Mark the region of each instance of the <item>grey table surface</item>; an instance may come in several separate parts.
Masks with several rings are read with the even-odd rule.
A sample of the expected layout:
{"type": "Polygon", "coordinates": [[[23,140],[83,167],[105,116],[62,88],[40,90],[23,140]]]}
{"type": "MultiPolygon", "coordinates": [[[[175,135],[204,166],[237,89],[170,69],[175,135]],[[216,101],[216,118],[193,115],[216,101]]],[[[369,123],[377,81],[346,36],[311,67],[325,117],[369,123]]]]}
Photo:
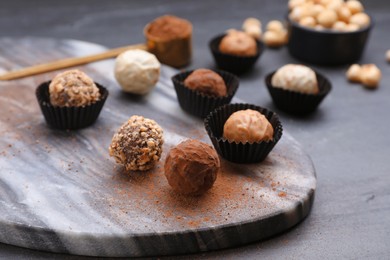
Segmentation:
{"type": "MultiPolygon", "coordinates": [[[[268,240],[237,248],[195,255],[176,257],[180,259],[214,259],[218,258],[273,259],[390,259],[390,139],[388,135],[390,103],[390,89],[388,85],[390,66],[384,59],[385,51],[390,48],[390,2],[386,0],[363,1],[368,12],[374,16],[376,24],[360,63],[375,63],[381,68],[383,76],[379,89],[371,91],[347,82],[344,76],[347,66],[331,67],[312,66],[328,77],[333,85],[333,90],[315,113],[305,117],[293,117],[278,110],[274,106],[264,84],[264,75],[285,64],[300,62],[289,56],[286,48],[275,50],[267,49],[253,71],[241,77],[241,86],[236,96],[245,101],[270,108],[279,113],[285,129],[301,143],[314,162],[318,179],[316,196],[312,212],[304,222],[285,233],[268,240]]],[[[154,1],[97,0],[93,1],[1,0],[0,5],[0,37],[15,37],[28,36],[58,38],[70,38],[93,42],[111,47],[143,42],[142,28],[145,24],[156,17],[168,13],[178,15],[190,20],[194,26],[194,59],[188,68],[215,67],[207,46],[209,39],[229,28],[239,28],[245,17],[254,16],[266,22],[272,19],[283,19],[286,8],[286,1],[279,0],[267,1],[246,0],[242,1],[189,1],[179,0],[154,1]]],[[[0,258],[15,259],[41,259],[56,258],[77,259],[82,257],[46,253],[0,244],[0,258]]]]}

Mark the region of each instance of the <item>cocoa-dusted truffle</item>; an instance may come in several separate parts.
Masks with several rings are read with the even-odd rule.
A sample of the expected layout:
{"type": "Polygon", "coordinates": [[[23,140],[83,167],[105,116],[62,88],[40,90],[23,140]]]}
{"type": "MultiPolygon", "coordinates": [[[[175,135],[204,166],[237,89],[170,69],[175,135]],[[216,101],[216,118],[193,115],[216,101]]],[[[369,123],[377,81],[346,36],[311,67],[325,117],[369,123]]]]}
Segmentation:
{"type": "Polygon", "coordinates": [[[187,195],[201,195],[212,187],[217,177],[217,173],[220,166],[220,162],[217,154],[211,146],[197,140],[186,140],[175,147],[171,149],[166,159],[164,168],[166,177],[169,184],[176,192],[187,195]]]}
{"type": "Polygon", "coordinates": [[[287,64],[277,70],[273,76],[271,82],[274,87],[309,94],[318,94],[319,90],[317,79],[315,72],[310,68],[306,66],[302,65],[292,64],[287,64]]]}
{"type": "Polygon", "coordinates": [[[192,72],[184,81],[184,85],[188,88],[198,91],[207,95],[214,96],[227,96],[227,88],[225,83],[222,77],[217,73],[211,70],[207,69],[197,69],[192,72]]]}
{"type": "Polygon", "coordinates": [[[163,137],[163,130],[154,120],[148,119],[141,116],[134,115],[118,129],[117,133],[113,137],[109,150],[110,156],[114,157],[117,163],[123,164],[126,168],[126,170],[135,170],[144,171],[153,168],[160,158],[162,153],[163,137]]]}
{"type": "Polygon", "coordinates": [[[255,56],[257,53],[257,45],[255,39],[246,33],[244,32],[234,30],[230,30],[227,35],[223,37],[219,45],[219,48],[220,52],[227,54],[239,56],[255,56]]]}
{"type": "Polygon", "coordinates": [[[51,82],[49,86],[50,103],[54,106],[64,107],[81,106],[86,106],[94,103],[100,99],[100,93],[98,88],[95,84],[93,80],[83,72],[78,70],[70,70],[61,73],[55,76],[51,82]]]}
{"type": "Polygon", "coordinates": [[[225,138],[230,142],[243,143],[247,142],[251,143],[263,141],[268,141],[273,139],[274,130],[272,126],[265,116],[259,112],[251,109],[246,109],[235,112],[228,118],[224,125],[223,136],[225,138]]]}

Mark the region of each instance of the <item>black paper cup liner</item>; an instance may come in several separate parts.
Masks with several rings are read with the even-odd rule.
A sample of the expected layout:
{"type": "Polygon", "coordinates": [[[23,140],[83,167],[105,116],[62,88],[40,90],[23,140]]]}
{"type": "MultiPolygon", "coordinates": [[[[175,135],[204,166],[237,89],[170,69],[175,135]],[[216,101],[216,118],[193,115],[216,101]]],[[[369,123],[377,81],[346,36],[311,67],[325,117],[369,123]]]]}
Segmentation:
{"type": "Polygon", "coordinates": [[[230,73],[223,71],[216,71],[223,79],[227,88],[227,96],[219,97],[212,96],[206,95],[198,91],[187,88],[184,84],[184,80],[193,72],[193,70],[180,73],[172,77],[172,80],[176,91],[179,104],[183,110],[191,114],[201,118],[205,117],[212,111],[216,108],[229,103],[233,97],[237,90],[239,85],[239,79],[234,75],[230,73]]]}
{"type": "Polygon", "coordinates": [[[256,40],[257,46],[257,54],[253,56],[240,56],[228,54],[223,53],[219,51],[219,45],[222,39],[226,34],[222,34],[212,39],[209,43],[209,47],[211,52],[218,67],[223,70],[231,72],[237,74],[241,74],[248,71],[253,67],[265,48],[263,42],[256,40]]]}
{"type": "Polygon", "coordinates": [[[93,124],[97,119],[108,96],[108,90],[99,84],[95,83],[99,89],[101,96],[100,100],[90,105],[85,106],[81,107],[64,107],[54,106],[50,104],[49,89],[50,81],[40,84],[36,90],[36,96],[42,112],[47,123],[47,124],[53,128],[60,129],[68,129],[70,130],[84,128],[93,124]]]}
{"type": "Polygon", "coordinates": [[[206,130],[217,152],[226,160],[236,163],[257,163],[263,161],[281,138],[283,130],[282,125],[276,113],[273,112],[261,107],[249,104],[228,104],[213,111],[207,116],[204,122],[206,130]],[[266,117],[271,124],[274,130],[273,140],[268,141],[264,141],[252,143],[242,143],[230,142],[223,137],[223,131],[224,125],[230,115],[237,111],[249,109],[258,111],[266,117]]]}
{"type": "Polygon", "coordinates": [[[315,94],[310,94],[302,93],[295,91],[274,87],[271,82],[272,78],[276,71],[267,75],[265,79],[266,84],[269,92],[275,105],[280,109],[288,113],[297,115],[301,115],[310,113],[316,110],[319,105],[325,97],[331,90],[331,84],[329,80],[322,75],[316,72],[316,75],[319,89],[319,93],[315,94]]]}

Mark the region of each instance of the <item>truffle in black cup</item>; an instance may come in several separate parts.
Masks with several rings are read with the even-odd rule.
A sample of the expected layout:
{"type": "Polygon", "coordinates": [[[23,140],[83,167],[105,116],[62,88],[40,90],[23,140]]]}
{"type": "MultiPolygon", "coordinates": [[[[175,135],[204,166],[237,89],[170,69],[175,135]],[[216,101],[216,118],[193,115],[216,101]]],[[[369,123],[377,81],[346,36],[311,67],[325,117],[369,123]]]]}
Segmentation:
{"type": "Polygon", "coordinates": [[[276,113],[259,106],[248,104],[238,103],[240,104],[229,104],[216,109],[208,115],[204,121],[205,128],[217,152],[225,159],[231,162],[238,163],[258,163],[264,160],[281,138],[283,130],[282,125],[276,113]],[[259,112],[265,116],[272,126],[274,131],[272,140],[249,143],[250,142],[242,143],[230,142],[223,137],[223,133],[224,125],[228,118],[236,111],[251,109],[259,112]]]}
{"type": "Polygon", "coordinates": [[[259,40],[255,39],[257,46],[257,54],[253,56],[241,56],[228,54],[224,53],[219,50],[219,46],[222,39],[227,34],[222,34],[212,39],[209,43],[209,47],[211,52],[218,67],[223,70],[237,74],[241,74],[250,70],[255,64],[261,55],[265,47],[263,43],[259,40]]]}
{"type": "Polygon", "coordinates": [[[182,109],[187,112],[198,117],[203,118],[207,116],[214,109],[226,104],[230,103],[230,102],[237,90],[239,85],[239,81],[238,77],[228,72],[222,71],[216,71],[223,79],[227,88],[227,95],[219,97],[207,95],[199,91],[190,89],[184,85],[185,79],[194,71],[193,70],[189,71],[183,72],[172,77],[173,84],[176,91],[179,104],[182,109]]]}
{"type": "Polygon", "coordinates": [[[319,92],[316,94],[312,94],[302,93],[297,91],[289,90],[273,86],[272,83],[272,78],[276,71],[274,71],[266,76],[265,81],[266,85],[274,103],[278,108],[288,113],[296,115],[302,115],[310,113],[316,110],[319,105],[325,97],[331,90],[331,84],[329,80],[325,77],[319,73],[315,71],[316,76],[318,84],[319,92]]]}
{"type": "Polygon", "coordinates": [[[73,106],[69,107],[63,106],[53,106],[50,102],[49,86],[51,81],[40,84],[36,90],[36,96],[40,107],[46,121],[48,125],[55,129],[72,130],[77,129],[84,128],[91,125],[95,122],[98,117],[107,98],[109,93],[107,89],[99,84],[95,82],[95,83],[99,90],[100,94],[100,99],[94,103],[84,106],[73,106]]]}

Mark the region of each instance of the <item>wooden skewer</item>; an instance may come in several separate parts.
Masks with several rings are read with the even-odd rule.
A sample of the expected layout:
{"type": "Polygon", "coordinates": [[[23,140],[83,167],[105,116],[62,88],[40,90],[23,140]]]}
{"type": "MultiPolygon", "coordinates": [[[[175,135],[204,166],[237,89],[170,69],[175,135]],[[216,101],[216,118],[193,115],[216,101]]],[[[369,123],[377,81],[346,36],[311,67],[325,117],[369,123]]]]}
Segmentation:
{"type": "Polygon", "coordinates": [[[138,44],[136,45],[131,45],[117,48],[113,49],[97,54],[82,57],[78,57],[70,58],[33,66],[14,71],[8,72],[0,75],[0,80],[4,81],[9,80],[17,79],[34,75],[48,72],[52,71],[71,67],[85,64],[93,62],[110,58],[114,58],[124,51],[132,49],[138,49],[147,50],[146,44],[138,44]]]}

